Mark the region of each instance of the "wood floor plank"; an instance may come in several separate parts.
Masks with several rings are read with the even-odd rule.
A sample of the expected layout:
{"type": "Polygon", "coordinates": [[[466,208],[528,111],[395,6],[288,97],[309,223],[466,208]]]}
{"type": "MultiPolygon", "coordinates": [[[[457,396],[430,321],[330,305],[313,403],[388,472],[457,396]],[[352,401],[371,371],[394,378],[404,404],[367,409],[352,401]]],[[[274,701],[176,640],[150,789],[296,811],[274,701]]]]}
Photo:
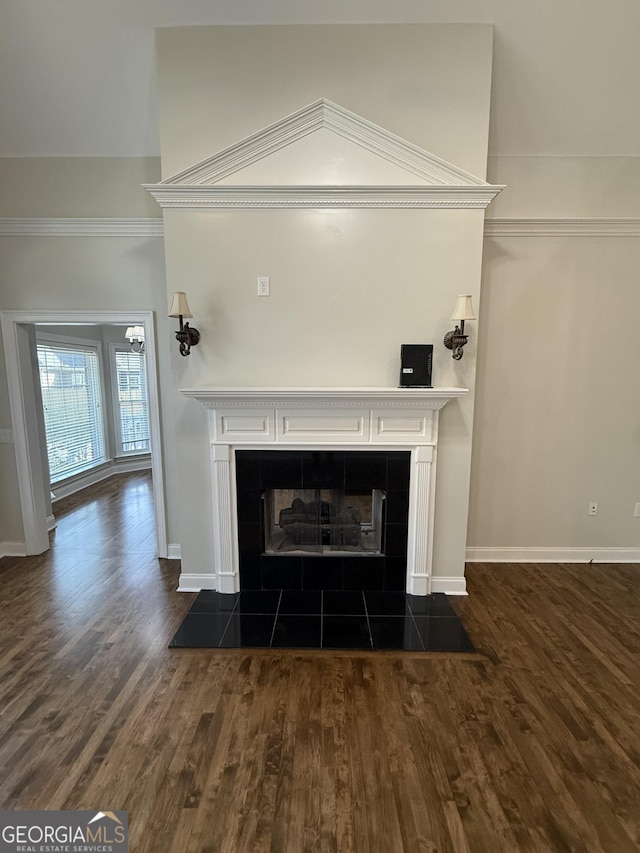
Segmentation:
{"type": "Polygon", "coordinates": [[[559,853],[629,853],[640,849],[640,565],[471,564],[467,570],[469,597],[453,601],[479,653],[467,656],[429,654],[274,650],[172,649],[167,646],[195,596],[176,593],[180,563],[155,559],[150,475],[141,472],[113,479],[56,505],[57,526],[50,551],[37,557],[0,559],[0,808],[125,809],[129,814],[132,852],[139,853],[427,853],[559,853]]]}

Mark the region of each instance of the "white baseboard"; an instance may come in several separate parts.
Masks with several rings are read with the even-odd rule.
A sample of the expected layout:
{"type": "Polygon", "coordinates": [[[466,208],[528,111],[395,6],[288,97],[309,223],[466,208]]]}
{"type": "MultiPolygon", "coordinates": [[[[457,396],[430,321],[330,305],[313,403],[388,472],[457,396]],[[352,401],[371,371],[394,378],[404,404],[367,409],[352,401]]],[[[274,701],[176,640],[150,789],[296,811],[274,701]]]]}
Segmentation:
{"type": "Polygon", "coordinates": [[[47,524],[47,532],[51,532],[56,526],[57,522],[56,523],[55,515],[51,514],[52,515],[48,516],[46,520],[47,524]]]}
{"type": "Polygon", "coordinates": [[[215,590],[217,587],[217,580],[215,575],[207,574],[184,574],[180,574],[178,592],[198,592],[204,589],[215,590]]]}
{"type": "Polygon", "coordinates": [[[640,549],[632,548],[522,548],[500,547],[471,547],[466,549],[466,562],[539,562],[562,563],[631,563],[640,562],[640,549]]]}
{"type": "Polygon", "coordinates": [[[145,454],[140,456],[130,456],[117,458],[111,461],[111,465],[113,469],[113,473],[122,473],[145,470],[150,470],[152,466],[151,458],[149,454],[145,454]]]}
{"type": "Polygon", "coordinates": [[[52,499],[54,503],[93,485],[97,484],[117,474],[150,469],[151,461],[149,455],[142,457],[126,457],[112,460],[99,467],[65,481],[52,485],[55,495],[52,499]]]}
{"type": "Polygon", "coordinates": [[[464,596],[468,594],[466,588],[466,580],[464,577],[453,576],[449,577],[432,577],[431,584],[431,593],[444,593],[448,595],[459,595],[464,596]]]}
{"type": "MultiPolygon", "coordinates": [[[[188,574],[182,573],[179,580],[178,592],[197,592],[203,589],[216,589],[218,585],[218,581],[214,575],[206,574],[188,574]]],[[[448,595],[467,595],[466,586],[466,581],[464,577],[433,577],[431,585],[431,591],[445,593],[448,595]]]]}
{"type": "Polygon", "coordinates": [[[181,545],[176,543],[169,543],[167,546],[167,559],[174,559],[181,560],[181,545]]]}
{"type": "Polygon", "coordinates": [[[0,542],[0,558],[5,557],[22,557],[26,556],[26,546],[25,542],[6,542],[0,542]]]}

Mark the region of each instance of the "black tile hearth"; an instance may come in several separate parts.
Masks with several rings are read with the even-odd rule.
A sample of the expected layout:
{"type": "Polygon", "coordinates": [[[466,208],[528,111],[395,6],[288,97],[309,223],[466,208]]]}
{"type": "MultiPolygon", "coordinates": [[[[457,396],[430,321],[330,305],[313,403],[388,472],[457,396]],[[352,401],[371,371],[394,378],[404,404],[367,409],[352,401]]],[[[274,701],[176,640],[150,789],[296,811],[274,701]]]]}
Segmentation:
{"type": "Polygon", "coordinates": [[[372,644],[368,618],[364,616],[324,615],[323,620],[323,628],[322,647],[330,649],[372,649],[372,644]]]}
{"type": "Polygon", "coordinates": [[[225,632],[220,642],[220,646],[224,648],[270,647],[273,635],[275,617],[271,614],[234,614],[229,617],[225,632]]]}
{"type": "Polygon", "coordinates": [[[424,645],[415,624],[412,619],[408,618],[380,616],[369,616],[369,623],[374,649],[417,651],[424,651],[424,645]]]}
{"type": "Polygon", "coordinates": [[[201,591],[169,645],[174,648],[272,648],[380,650],[472,653],[476,650],[446,595],[438,593],[427,596],[412,596],[399,591],[341,590],[247,590],[231,595],[208,591],[201,591]]]}
{"type": "Polygon", "coordinates": [[[391,591],[387,592],[369,591],[365,591],[364,595],[368,616],[401,616],[410,615],[411,612],[404,593],[391,591]]]}
{"type": "Polygon", "coordinates": [[[475,651],[472,643],[460,621],[457,617],[435,617],[415,616],[415,622],[426,651],[438,651],[471,652],[475,651]]]}
{"type": "Polygon", "coordinates": [[[406,594],[406,597],[415,616],[447,617],[456,618],[456,614],[450,601],[444,593],[436,593],[428,596],[418,596],[406,594]]]}
{"type": "Polygon", "coordinates": [[[321,648],[322,618],[320,614],[314,615],[279,615],[276,621],[271,647],[276,648],[321,648]]]}
{"type": "Polygon", "coordinates": [[[277,614],[281,596],[281,590],[244,590],[234,596],[224,596],[236,598],[237,602],[234,612],[235,615],[258,614],[277,614]]]}
{"type": "Polygon", "coordinates": [[[365,616],[366,614],[362,590],[355,590],[339,591],[325,590],[323,593],[323,613],[330,615],[352,615],[365,616]]]}
{"type": "Polygon", "coordinates": [[[230,617],[230,614],[222,614],[195,612],[189,612],[169,645],[177,647],[188,647],[209,648],[218,647],[222,639],[230,617]]]}
{"type": "Polygon", "coordinates": [[[320,615],[322,612],[322,594],[320,590],[283,590],[279,610],[279,615],[292,615],[311,614],[320,615]]]}

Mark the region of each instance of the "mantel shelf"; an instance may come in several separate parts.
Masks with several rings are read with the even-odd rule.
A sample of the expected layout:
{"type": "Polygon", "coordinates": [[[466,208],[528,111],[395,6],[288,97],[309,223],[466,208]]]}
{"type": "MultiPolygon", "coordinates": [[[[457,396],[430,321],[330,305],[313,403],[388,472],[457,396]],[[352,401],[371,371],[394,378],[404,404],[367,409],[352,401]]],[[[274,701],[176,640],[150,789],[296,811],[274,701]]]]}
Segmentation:
{"type": "Polygon", "coordinates": [[[403,408],[418,408],[440,409],[449,401],[467,394],[469,389],[456,387],[410,388],[376,387],[314,387],[310,388],[290,387],[211,387],[207,388],[185,388],[180,390],[184,396],[195,399],[207,408],[243,406],[260,407],[292,407],[322,406],[326,407],[377,406],[382,405],[403,408]]]}

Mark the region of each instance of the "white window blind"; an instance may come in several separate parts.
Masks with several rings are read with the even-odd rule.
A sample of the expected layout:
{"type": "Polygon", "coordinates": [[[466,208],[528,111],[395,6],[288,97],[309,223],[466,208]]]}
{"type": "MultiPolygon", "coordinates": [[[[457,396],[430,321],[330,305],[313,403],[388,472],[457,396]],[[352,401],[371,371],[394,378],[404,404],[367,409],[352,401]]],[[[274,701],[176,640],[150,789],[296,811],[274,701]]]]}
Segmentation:
{"type": "Polygon", "coordinates": [[[37,347],[43,403],[45,427],[51,484],[106,462],[100,372],[96,348],[74,345],[39,343],[37,347]]]}
{"type": "Polygon", "coordinates": [[[145,356],[140,353],[117,349],[115,355],[116,376],[120,450],[122,454],[145,453],[150,451],[148,405],[145,356]]]}

